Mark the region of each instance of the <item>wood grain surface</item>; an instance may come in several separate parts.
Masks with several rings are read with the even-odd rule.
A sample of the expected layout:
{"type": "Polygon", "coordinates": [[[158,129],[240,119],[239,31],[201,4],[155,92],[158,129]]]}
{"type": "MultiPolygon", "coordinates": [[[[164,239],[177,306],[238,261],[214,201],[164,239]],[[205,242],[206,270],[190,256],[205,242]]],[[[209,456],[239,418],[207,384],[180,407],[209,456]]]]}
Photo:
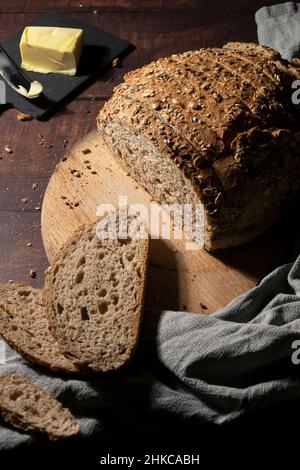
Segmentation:
{"type": "MultiPolygon", "coordinates": [[[[17,110],[0,109],[1,129],[0,160],[0,281],[12,280],[41,286],[48,263],[43,246],[40,228],[41,206],[45,190],[56,165],[68,150],[95,127],[95,118],[101,106],[112,93],[114,86],[121,82],[124,73],[161,56],[190,49],[220,45],[231,40],[257,41],[254,14],[257,8],[274,2],[242,0],[217,1],[175,0],[171,2],[160,0],[147,1],[115,0],[73,1],[59,0],[46,2],[42,0],[15,0],[11,2],[0,2],[0,42],[28,23],[38,14],[46,9],[59,10],[125,38],[136,45],[136,50],[124,60],[121,67],[114,68],[98,80],[48,121],[44,122],[33,121],[20,123],[17,118],[17,110]],[[4,147],[9,144],[14,153],[7,153],[4,147]],[[36,270],[36,278],[32,278],[29,273],[31,269],[36,270]]],[[[267,239],[259,240],[261,250],[245,247],[238,252],[219,254],[239,269],[243,265],[251,282],[279,263],[289,259],[293,245],[292,230],[279,228],[267,239]]],[[[178,302],[171,298],[170,307],[176,306],[178,302]]]]}

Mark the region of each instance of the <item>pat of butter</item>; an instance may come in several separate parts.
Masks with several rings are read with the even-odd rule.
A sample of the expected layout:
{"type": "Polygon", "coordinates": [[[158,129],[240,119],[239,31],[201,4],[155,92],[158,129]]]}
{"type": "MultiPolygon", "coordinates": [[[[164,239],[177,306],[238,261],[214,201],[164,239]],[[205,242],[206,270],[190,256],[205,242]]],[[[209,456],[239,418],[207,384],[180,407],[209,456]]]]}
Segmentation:
{"type": "Polygon", "coordinates": [[[83,45],[83,30],[74,28],[50,27],[45,27],[32,26],[24,28],[20,43],[20,48],[22,60],[22,66],[25,70],[43,73],[58,73],[70,75],[75,75],[83,45]]]}

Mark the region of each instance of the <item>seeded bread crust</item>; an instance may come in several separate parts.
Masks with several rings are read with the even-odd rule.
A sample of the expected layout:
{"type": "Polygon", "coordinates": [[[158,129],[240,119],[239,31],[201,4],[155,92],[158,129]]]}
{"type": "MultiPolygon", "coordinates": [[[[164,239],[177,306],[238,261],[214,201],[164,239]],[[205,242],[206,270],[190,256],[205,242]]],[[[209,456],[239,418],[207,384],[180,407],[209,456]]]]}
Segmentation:
{"type": "Polygon", "coordinates": [[[138,342],[144,299],[148,253],[148,239],[137,241],[138,246],[128,239],[128,243],[117,240],[100,241],[96,236],[95,223],[79,228],[54,258],[51,269],[46,275],[44,291],[44,300],[52,334],[57,340],[62,351],[72,359],[78,368],[86,372],[105,372],[112,371],[124,366],[131,360],[138,342]],[[138,267],[130,264],[126,247],[138,250],[138,267]],[[119,251],[123,253],[120,266],[110,266],[114,257],[119,251]],[[131,306],[134,312],[131,316],[126,305],[121,305],[123,301],[132,302],[131,306]],[[128,278],[125,283],[119,282],[120,271],[128,278]],[[80,249],[77,254],[77,247],[81,242],[80,249]],[[135,301],[131,300],[134,291],[135,301]]]}
{"type": "MultiPolygon", "coordinates": [[[[232,101],[227,102],[224,98],[235,98],[234,88],[226,87],[222,81],[222,77],[229,81],[235,78],[231,71],[216,66],[214,60],[200,51],[193,51],[161,59],[140,69],[141,73],[134,71],[125,75],[124,80],[129,90],[131,86],[137,86],[137,92],[141,91],[144,102],[150,102],[153,97],[152,106],[158,101],[160,106],[159,110],[168,112],[169,106],[172,113],[170,120],[176,112],[180,117],[176,121],[179,126],[181,121],[189,125],[188,134],[190,134],[193,125],[199,131],[197,122],[209,129],[220,137],[221,122],[228,118],[226,113],[232,105],[232,101]],[[195,119],[190,122],[183,119],[184,115],[188,110],[195,119]],[[143,88],[147,87],[148,94],[144,97],[143,88]],[[155,90],[155,94],[150,94],[150,90],[155,90]],[[162,100],[158,100],[162,95],[162,100]]],[[[213,49],[217,59],[221,60],[223,52],[217,49],[213,49]]],[[[248,104],[245,99],[244,108],[248,109],[248,104]]],[[[122,89],[126,89],[124,83],[122,89]]]]}
{"type": "Polygon", "coordinates": [[[271,79],[281,83],[283,90],[289,82],[286,81],[289,80],[300,79],[299,59],[295,58],[290,62],[284,59],[282,59],[280,53],[266,46],[261,46],[254,43],[245,43],[229,42],[223,48],[233,50],[238,53],[242,53],[252,57],[256,62],[258,55],[260,61],[265,63],[267,70],[271,67],[272,73],[268,75],[271,79]],[[276,67],[278,71],[277,74],[273,67],[276,67]],[[275,72],[274,76],[271,74],[275,72]]]}
{"type": "MultiPolygon", "coordinates": [[[[196,196],[205,206],[205,248],[212,249],[240,244],[252,239],[268,227],[292,207],[299,194],[299,168],[296,144],[299,138],[299,110],[291,102],[291,82],[300,77],[298,63],[290,64],[280,59],[279,54],[268,48],[252,44],[230,43],[222,49],[203,49],[161,59],[126,75],[125,82],[117,87],[114,97],[105,105],[98,118],[98,128],[120,163],[123,159],[116,136],[107,136],[106,131],[111,131],[114,122],[118,122],[135,131],[158,147],[161,155],[171,159],[191,182],[196,196]],[[270,188],[274,189],[277,198],[270,196],[270,188]],[[214,177],[210,181],[205,177],[208,173],[214,177]],[[174,138],[179,145],[173,145],[174,138]],[[181,144],[185,151],[181,154],[181,144]]],[[[132,167],[129,172],[139,181],[132,167]]],[[[151,188],[151,194],[156,200],[155,191],[151,188]]]]}
{"type": "Polygon", "coordinates": [[[72,373],[79,372],[74,364],[66,357],[61,352],[57,343],[51,334],[43,303],[43,295],[41,289],[35,289],[29,286],[23,285],[18,285],[2,284],[0,287],[0,335],[7,341],[10,346],[18,351],[23,357],[32,362],[53,371],[72,373]]]}
{"type": "Polygon", "coordinates": [[[6,375],[0,376],[0,416],[8,423],[18,429],[46,434],[52,440],[64,439],[75,435],[79,433],[80,427],[69,410],[65,408],[51,395],[43,389],[33,384],[17,374],[6,375]]]}

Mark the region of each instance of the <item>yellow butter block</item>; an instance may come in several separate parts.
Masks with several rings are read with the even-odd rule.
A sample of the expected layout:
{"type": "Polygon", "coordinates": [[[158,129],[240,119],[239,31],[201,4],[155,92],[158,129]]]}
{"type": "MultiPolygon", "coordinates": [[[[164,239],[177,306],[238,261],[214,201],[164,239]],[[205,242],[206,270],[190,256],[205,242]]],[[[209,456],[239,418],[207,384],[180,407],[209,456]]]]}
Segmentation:
{"type": "Polygon", "coordinates": [[[43,73],[58,73],[70,75],[75,75],[80,56],[82,51],[83,43],[83,30],[74,28],[50,27],[29,26],[24,29],[20,43],[20,49],[22,61],[22,66],[25,70],[43,73]]]}

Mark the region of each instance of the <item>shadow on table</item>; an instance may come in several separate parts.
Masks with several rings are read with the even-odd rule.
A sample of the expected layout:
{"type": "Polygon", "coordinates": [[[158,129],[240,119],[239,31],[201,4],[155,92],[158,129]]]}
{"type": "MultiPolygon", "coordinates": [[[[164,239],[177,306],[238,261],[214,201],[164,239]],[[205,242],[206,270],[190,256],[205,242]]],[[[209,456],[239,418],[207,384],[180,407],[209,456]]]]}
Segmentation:
{"type": "Polygon", "coordinates": [[[212,253],[212,255],[226,264],[251,277],[261,279],[274,269],[282,264],[294,261],[300,252],[300,229],[299,218],[295,215],[285,219],[271,228],[252,242],[243,246],[224,250],[218,250],[212,253]]]}

